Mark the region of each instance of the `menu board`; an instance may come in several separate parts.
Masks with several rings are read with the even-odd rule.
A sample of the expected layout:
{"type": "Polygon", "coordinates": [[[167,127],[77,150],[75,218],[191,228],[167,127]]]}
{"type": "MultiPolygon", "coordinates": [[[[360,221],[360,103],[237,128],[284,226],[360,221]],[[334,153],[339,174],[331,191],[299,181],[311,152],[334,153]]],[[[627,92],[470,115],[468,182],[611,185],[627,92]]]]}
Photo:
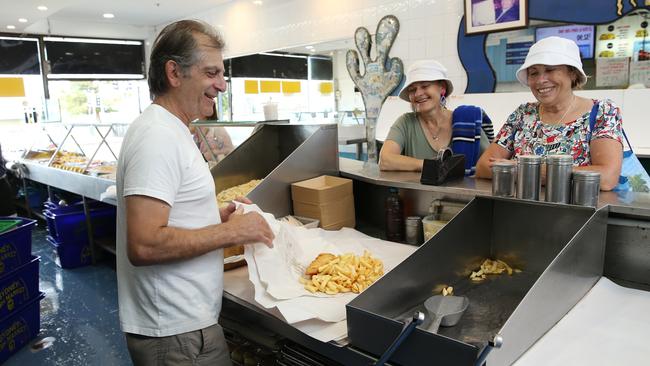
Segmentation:
{"type": "Polygon", "coordinates": [[[630,70],[629,81],[630,85],[635,84],[642,84],[650,88],[650,60],[646,61],[642,61],[632,62],[630,65],[630,70]]]}
{"type": "Polygon", "coordinates": [[[601,58],[607,58],[630,57],[635,61],[642,60],[650,60],[650,29],[648,26],[648,21],[641,16],[637,15],[628,15],[610,24],[596,26],[596,57],[601,58]]]}
{"type": "Polygon", "coordinates": [[[568,39],[573,41],[578,45],[582,59],[586,59],[593,58],[594,30],[594,25],[567,25],[563,26],[559,26],[536,28],[536,41],[552,36],[555,36],[568,39]]]}
{"type": "Polygon", "coordinates": [[[628,85],[629,65],[629,57],[624,57],[622,58],[600,58],[596,60],[596,87],[624,87],[628,85]]]}

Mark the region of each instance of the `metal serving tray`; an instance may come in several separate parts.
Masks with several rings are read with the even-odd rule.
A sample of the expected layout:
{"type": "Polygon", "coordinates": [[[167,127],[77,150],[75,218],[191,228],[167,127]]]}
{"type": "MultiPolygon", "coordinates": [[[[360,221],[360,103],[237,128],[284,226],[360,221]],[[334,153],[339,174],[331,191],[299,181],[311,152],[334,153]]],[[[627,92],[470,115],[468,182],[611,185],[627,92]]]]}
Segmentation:
{"type": "Polygon", "coordinates": [[[217,192],[256,179],[264,180],[247,196],[263,210],[279,217],[292,214],[290,184],[299,181],[326,174],[339,176],[338,156],[337,124],[323,124],[317,125],[307,124],[269,123],[265,124],[215,166],[211,171],[214,178],[217,192]]]}
{"type": "Polygon", "coordinates": [[[466,295],[471,303],[457,326],[440,329],[437,335],[418,328],[403,343],[391,359],[393,363],[403,365],[474,365],[480,350],[498,333],[503,337],[503,346],[489,354],[487,365],[509,365],[516,360],[575,305],[602,275],[608,211],[583,207],[521,200],[486,197],[476,197],[446,226],[402,263],[347,305],[348,334],[352,346],[374,355],[381,355],[400,332],[406,318],[410,318],[416,310],[426,312],[422,303],[445,285],[453,286],[455,295],[466,295]],[[500,259],[523,272],[491,276],[479,283],[469,281],[469,275],[487,258],[500,259]]]}

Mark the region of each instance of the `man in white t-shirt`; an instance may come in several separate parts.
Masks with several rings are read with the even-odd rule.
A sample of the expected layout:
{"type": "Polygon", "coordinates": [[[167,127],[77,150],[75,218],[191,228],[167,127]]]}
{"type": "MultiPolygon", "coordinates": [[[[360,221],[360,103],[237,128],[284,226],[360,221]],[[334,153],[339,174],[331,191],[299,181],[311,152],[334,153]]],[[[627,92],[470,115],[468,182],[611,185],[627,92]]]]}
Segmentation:
{"type": "Polygon", "coordinates": [[[226,90],[222,52],[225,43],[215,29],[204,22],[185,20],[168,25],[160,32],[152,48],[148,82],[155,101],[131,124],[123,142],[118,162],[117,183],[118,210],[117,239],[117,267],[120,326],[125,334],[130,355],[135,365],[231,365],[222,329],[217,323],[221,306],[223,283],[223,248],[233,245],[261,242],[271,247],[274,235],[260,214],[235,212],[234,204],[223,210],[218,209],[213,178],[188,128],[190,121],[211,113],[217,93],[226,90]]]}

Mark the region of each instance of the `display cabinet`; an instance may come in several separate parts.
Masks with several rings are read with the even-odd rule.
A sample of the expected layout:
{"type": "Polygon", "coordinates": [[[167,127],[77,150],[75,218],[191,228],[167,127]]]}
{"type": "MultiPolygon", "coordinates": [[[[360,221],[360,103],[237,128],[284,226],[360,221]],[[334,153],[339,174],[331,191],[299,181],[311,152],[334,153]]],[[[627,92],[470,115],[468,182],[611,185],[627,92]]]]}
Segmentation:
{"type": "Polygon", "coordinates": [[[125,123],[97,124],[74,124],[52,123],[42,123],[28,127],[32,141],[24,153],[21,160],[63,170],[114,180],[118,155],[122,139],[129,125],[125,123]]]}

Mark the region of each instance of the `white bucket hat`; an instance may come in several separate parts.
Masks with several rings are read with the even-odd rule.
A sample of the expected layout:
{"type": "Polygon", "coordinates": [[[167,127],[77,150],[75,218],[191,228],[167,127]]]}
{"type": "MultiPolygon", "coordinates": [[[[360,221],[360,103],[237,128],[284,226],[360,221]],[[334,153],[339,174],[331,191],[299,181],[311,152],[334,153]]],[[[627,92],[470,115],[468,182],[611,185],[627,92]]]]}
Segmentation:
{"type": "Polygon", "coordinates": [[[440,63],[434,60],[421,60],[413,63],[408,69],[404,86],[400,92],[398,97],[410,103],[408,96],[408,88],[412,83],[422,81],[438,81],[443,80],[446,84],[446,93],[445,97],[449,97],[453,90],[453,86],[450,80],[447,76],[447,69],[440,63]]]}
{"type": "Polygon", "coordinates": [[[525,86],[528,86],[527,76],[527,68],[536,64],[553,66],[558,65],[567,65],[576,68],[579,72],[577,81],[579,86],[586,84],[587,77],[583,69],[578,46],[574,41],[554,36],[543,39],[532,45],[527,55],[524,63],[517,71],[516,76],[519,82],[525,86]]]}

